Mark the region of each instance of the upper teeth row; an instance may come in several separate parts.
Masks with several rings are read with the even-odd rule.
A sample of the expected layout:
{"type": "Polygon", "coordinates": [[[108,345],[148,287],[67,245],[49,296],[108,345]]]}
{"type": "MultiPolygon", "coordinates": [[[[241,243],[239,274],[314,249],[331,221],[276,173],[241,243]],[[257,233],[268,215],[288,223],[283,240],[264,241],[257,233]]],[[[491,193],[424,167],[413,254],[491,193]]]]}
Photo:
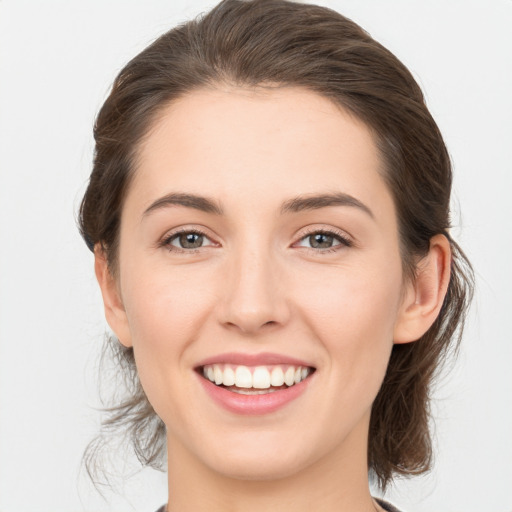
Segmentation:
{"type": "Polygon", "coordinates": [[[285,371],[281,366],[268,367],[264,366],[253,367],[241,366],[234,367],[227,365],[215,365],[205,365],[203,368],[203,375],[209,380],[217,385],[234,386],[241,388],[246,388],[267,389],[273,386],[281,386],[285,384],[291,386],[302,381],[309,375],[310,371],[309,367],[302,367],[288,366],[285,371]]]}

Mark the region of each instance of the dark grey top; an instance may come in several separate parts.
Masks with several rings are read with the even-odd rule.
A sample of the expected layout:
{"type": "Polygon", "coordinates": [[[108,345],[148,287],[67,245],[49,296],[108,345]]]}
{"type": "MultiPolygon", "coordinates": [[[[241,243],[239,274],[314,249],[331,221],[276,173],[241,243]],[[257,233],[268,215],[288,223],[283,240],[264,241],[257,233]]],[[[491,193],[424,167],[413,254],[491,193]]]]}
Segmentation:
{"type": "MultiPolygon", "coordinates": [[[[388,512],[400,512],[398,509],[391,504],[378,498],[374,498],[377,502],[382,508],[388,512]]],[[[165,505],[164,505],[155,512],[165,512],[165,505]]]]}
{"type": "Polygon", "coordinates": [[[378,498],[374,498],[377,503],[385,510],[388,512],[401,512],[395,506],[383,500],[378,498]]]}

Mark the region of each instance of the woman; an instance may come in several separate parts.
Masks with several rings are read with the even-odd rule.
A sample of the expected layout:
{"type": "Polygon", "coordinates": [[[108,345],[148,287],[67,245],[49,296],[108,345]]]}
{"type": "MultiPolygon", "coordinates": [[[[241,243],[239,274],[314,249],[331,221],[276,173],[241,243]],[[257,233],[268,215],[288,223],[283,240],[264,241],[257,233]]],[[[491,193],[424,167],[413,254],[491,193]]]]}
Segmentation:
{"type": "Polygon", "coordinates": [[[451,172],[447,150],[413,77],[395,57],[351,21],[328,9],[276,0],[226,1],[202,18],[169,31],[129,63],[119,75],[97,119],[95,163],[81,209],[81,231],[90,249],[94,251],[96,273],[103,295],[106,316],[126,370],[134,379],[133,395],[111,412],[107,424],[127,426],[143,463],[157,467],[167,451],[169,502],[162,510],[277,510],[367,511],[396,509],[370,496],[368,472],[384,489],[396,474],[419,474],[430,468],[431,448],[428,426],[428,389],[442,358],[460,333],[471,289],[470,265],[448,233],[451,172]]]}

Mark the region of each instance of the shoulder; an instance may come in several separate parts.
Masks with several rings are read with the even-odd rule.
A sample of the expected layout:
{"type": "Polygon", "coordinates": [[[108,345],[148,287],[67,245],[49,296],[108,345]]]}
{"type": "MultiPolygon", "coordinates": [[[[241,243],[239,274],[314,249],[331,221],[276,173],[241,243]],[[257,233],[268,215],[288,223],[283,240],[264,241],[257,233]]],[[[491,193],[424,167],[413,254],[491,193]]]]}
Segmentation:
{"type": "Polygon", "coordinates": [[[375,498],[375,501],[387,512],[402,512],[393,505],[389,503],[388,502],[378,498],[375,498]]]}

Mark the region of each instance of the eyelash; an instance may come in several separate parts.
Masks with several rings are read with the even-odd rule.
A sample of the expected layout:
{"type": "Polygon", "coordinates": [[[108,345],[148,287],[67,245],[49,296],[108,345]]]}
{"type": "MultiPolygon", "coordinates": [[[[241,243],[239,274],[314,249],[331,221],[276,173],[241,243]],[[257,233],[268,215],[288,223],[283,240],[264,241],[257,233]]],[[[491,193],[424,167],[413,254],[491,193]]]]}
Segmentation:
{"type": "MultiPolygon", "coordinates": [[[[352,247],[354,244],[343,232],[330,229],[320,229],[316,228],[302,234],[299,240],[292,245],[294,245],[314,235],[325,235],[330,237],[339,242],[339,244],[328,248],[318,249],[311,247],[303,247],[303,248],[316,254],[323,254],[335,252],[345,247],[352,247]]],[[[196,253],[205,247],[193,248],[189,249],[181,248],[172,245],[173,241],[183,234],[194,234],[205,238],[211,241],[207,234],[205,232],[198,229],[193,229],[183,228],[167,236],[160,242],[159,246],[167,248],[170,252],[185,253],[196,253]]],[[[215,246],[215,243],[210,244],[215,246]]]]}
{"type": "Polygon", "coordinates": [[[344,248],[351,247],[355,244],[342,232],[334,229],[320,229],[316,228],[302,234],[299,240],[294,245],[314,235],[325,235],[331,237],[335,240],[339,242],[339,244],[331,247],[322,249],[318,249],[311,247],[305,247],[303,248],[316,254],[324,254],[336,252],[344,248]]]}
{"type": "Polygon", "coordinates": [[[162,247],[166,247],[170,252],[185,253],[195,253],[204,248],[204,247],[195,248],[189,249],[182,248],[174,246],[171,243],[181,235],[184,234],[194,234],[205,238],[210,240],[207,234],[203,231],[198,229],[188,228],[182,228],[165,237],[159,245],[162,247]]]}

